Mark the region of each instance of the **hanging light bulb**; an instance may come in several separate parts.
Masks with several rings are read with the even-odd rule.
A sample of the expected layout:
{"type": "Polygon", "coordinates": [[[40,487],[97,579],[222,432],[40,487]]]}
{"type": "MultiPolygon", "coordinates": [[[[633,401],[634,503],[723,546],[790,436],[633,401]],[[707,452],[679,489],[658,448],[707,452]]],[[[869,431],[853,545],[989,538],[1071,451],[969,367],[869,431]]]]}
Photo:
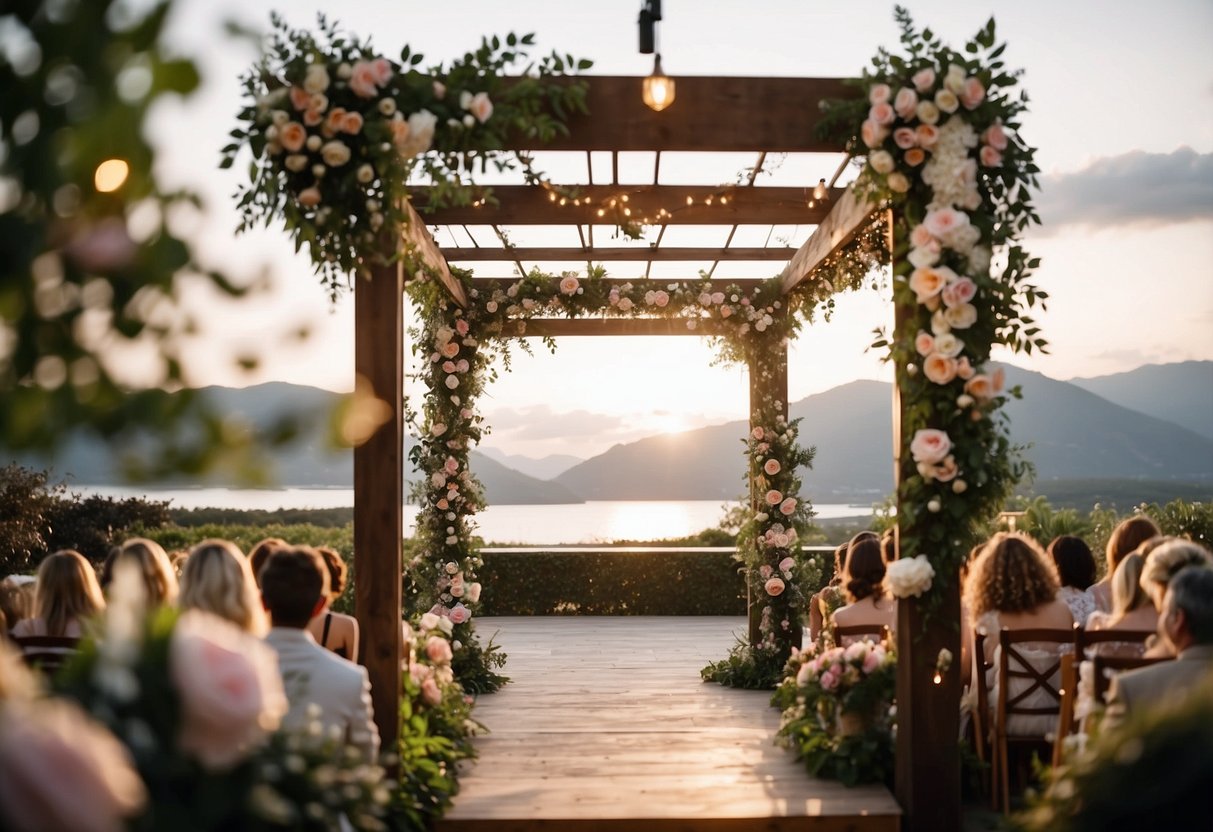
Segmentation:
{"type": "Polygon", "coordinates": [[[655,111],[659,112],[670,106],[675,101],[675,81],[664,74],[661,64],[661,55],[656,54],[653,72],[643,80],[643,99],[645,104],[655,111]]]}
{"type": "Polygon", "coordinates": [[[828,190],[826,185],[826,181],[823,177],[813,189],[813,198],[818,201],[825,201],[828,197],[828,190]]]}

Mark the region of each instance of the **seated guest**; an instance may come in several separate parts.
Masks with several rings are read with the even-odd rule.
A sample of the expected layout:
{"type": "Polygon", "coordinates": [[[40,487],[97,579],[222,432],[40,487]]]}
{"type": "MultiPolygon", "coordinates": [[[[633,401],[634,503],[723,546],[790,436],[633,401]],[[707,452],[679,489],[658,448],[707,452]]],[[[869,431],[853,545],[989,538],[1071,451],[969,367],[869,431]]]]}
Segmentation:
{"type": "Polygon", "coordinates": [[[325,563],[329,576],[329,591],[323,611],[311,620],[307,629],[321,646],[343,658],[358,661],[359,628],[357,620],[351,616],[330,611],[331,605],[339,599],[346,589],[348,568],[337,551],[329,547],[316,547],[325,563]]]}
{"type": "Polygon", "coordinates": [[[21,620],[30,617],[32,605],[27,593],[23,586],[11,576],[0,582],[0,612],[4,615],[6,623],[3,634],[7,636],[10,630],[21,620]]]}
{"type": "MultiPolygon", "coordinates": [[[[964,588],[965,607],[973,620],[961,628],[965,655],[974,657],[970,676],[975,679],[976,658],[973,647],[974,629],[985,635],[983,659],[992,664],[985,680],[992,702],[997,701],[999,681],[998,676],[999,631],[1004,628],[1011,630],[1044,628],[1070,630],[1074,623],[1069,608],[1058,596],[1059,582],[1053,563],[1035,541],[1023,534],[1002,532],[993,536],[982,549],[970,569],[964,588]]],[[[1040,673],[1052,668],[1063,648],[1050,642],[1030,643],[1016,645],[1016,650],[1040,673]]],[[[1018,735],[1042,735],[1056,728],[1056,717],[1045,714],[1039,716],[1014,715],[1007,727],[1008,733],[1018,735]]],[[[1041,687],[1019,702],[1018,706],[1047,708],[1057,705],[1057,700],[1041,687]]],[[[1028,679],[1016,677],[1011,682],[1007,697],[1014,699],[1030,685],[1028,679]]],[[[1060,686],[1056,671],[1052,683],[1055,690],[1060,686]]]]}
{"type": "Polygon", "coordinates": [[[207,539],[194,546],[185,560],[179,602],[181,610],[200,609],[226,619],[246,632],[261,637],[268,629],[260,597],[248,560],[233,543],[225,540],[207,539]]]}
{"type": "Polygon", "coordinates": [[[833,576],[828,584],[810,598],[810,639],[816,643],[823,629],[823,622],[830,620],[834,611],[846,603],[841,587],[848,543],[843,543],[835,549],[833,557],[834,569],[833,576]]]}
{"type": "Polygon", "coordinates": [[[1213,569],[1206,566],[1184,568],[1175,576],[1166,590],[1159,622],[1159,634],[1176,656],[1174,660],[1123,673],[1113,679],[1104,726],[1114,728],[1143,711],[1181,702],[1186,694],[1213,678],[1213,569]]]}
{"type": "MultiPolygon", "coordinates": [[[[1113,610],[1109,613],[1094,612],[1088,620],[1087,628],[1094,631],[1101,630],[1155,631],[1158,625],[1158,613],[1143,588],[1140,581],[1145,559],[1137,551],[1122,560],[1112,578],[1113,610]]],[[[1089,653],[1100,655],[1134,658],[1144,655],[1146,647],[1145,642],[1107,642],[1093,645],[1089,653]]]]}
{"type": "Polygon", "coordinates": [[[37,574],[33,616],[17,622],[12,630],[13,637],[43,636],[73,638],[81,638],[89,621],[104,610],[105,602],[93,567],[82,555],[72,550],[63,550],[52,554],[42,561],[37,574]]]}
{"type": "Polygon", "coordinates": [[[260,586],[260,572],[270,555],[275,551],[282,549],[290,548],[290,544],[280,538],[266,538],[256,543],[249,552],[249,560],[255,582],[260,586]]]}
{"type": "Polygon", "coordinates": [[[1096,611],[1094,598],[1088,590],[1095,581],[1096,573],[1096,564],[1090,548],[1082,538],[1068,535],[1056,537],[1047,548],[1057,570],[1060,584],[1059,596],[1069,608],[1075,622],[1084,626],[1090,614],[1096,611]]]}
{"type": "Polygon", "coordinates": [[[1153,602],[1156,609],[1161,612],[1166,589],[1175,576],[1185,569],[1194,566],[1213,567],[1213,555],[1204,547],[1191,541],[1179,538],[1169,538],[1150,550],[1146,556],[1141,578],[1141,585],[1153,602]]]}
{"type": "Polygon", "coordinates": [[[113,577],[117,564],[124,561],[130,561],[137,565],[142,576],[146,595],[146,602],[149,609],[176,605],[179,589],[177,577],[172,567],[166,552],[160,544],[146,538],[133,538],[124,542],[106,562],[107,584],[113,577]]]}
{"type": "MultiPolygon", "coordinates": [[[[838,626],[885,625],[892,634],[896,627],[897,603],[895,599],[886,596],[883,585],[886,567],[879,539],[872,535],[867,537],[855,537],[848,547],[844,577],[844,589],[849,605],[840,608],[833,614],[833,625],[838,626]]],[[[847,642],[855,639],[843,639],[847,642]]]]}
{"type": "Polygon", "coordinates": [[[1124,520],[1114,529],[1109,539],[1105,550],[1107,566],[1105,577],[1090,588],[1097,609],[1105,613],[1112,609],[1111,588],[1111,577],[1122,559],[1135,550],[1144,542],[1160,534],[1159,528],[1149,517],[1139,514],[1124,520]]]}
{"type": "Polygon", "coordinates": [[[277,651],[284,687],[291,706],[282,726],[290,731],[306,729],[309,706],[319,707],[319,719],[327,730],[335,727],[348,743],[361,750],[369,762],[377,756],[379,739],[373,717],[369,680],[366,669],[339,657],[317,644],[306,628],[309,622],[328,602],[328,572],[320,555],[309,546],[275,550],[267,559],[261,573],[261,594],[273,625],[265,641],[277,651]]]}

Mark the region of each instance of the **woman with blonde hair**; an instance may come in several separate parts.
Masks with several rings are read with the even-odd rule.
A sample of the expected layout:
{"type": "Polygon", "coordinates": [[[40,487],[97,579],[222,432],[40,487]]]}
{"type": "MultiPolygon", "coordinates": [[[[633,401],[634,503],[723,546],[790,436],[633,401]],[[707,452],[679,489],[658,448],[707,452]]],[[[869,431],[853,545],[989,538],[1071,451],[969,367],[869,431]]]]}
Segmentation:
{"type": "Polygon", "coordinates": [[[160,544],[152,540],[144,538],[132,538],[123,543],[111,560],[107,560],[108,571],[111,581],[121,562],[128,561],[135,563],[139,567],[146,593],[146,602],[149,609],[175,605],[179,592],[178,581],[167,554],[160,544]]]}
{"type": "Polygon", "coordinates": [[[1163,599],[1170,582],[1180,571],[1193,566],[1213,567],[1213,558],[1208,549],[1192,541],[1180,538],[1170,538],[1150,550],[1146,556],[1140,582],[1142,587],[1149,596],[1156,610],[1161,612],[1163,599]]]}
{"type": "MultiPolygon", "coordinates": [[[[1111,586],[1113,603],[1111,613],[1094,612],[1088,622],[1088,630],[1156,631],[1158,622],[1158,613],[1140,583],[1146,560],[1139,551],[1128,555],[1120,563],[1112,577],[1111,586]]],[[[1124,657],[1141,657],[1145,651],[1145,644],[1136,642],[1110,642],[1094,645],[1088,653],[1124,657]]]]}
{"type": "Polygon", "coordinates": [[[343,594],[347,585],[348,568],[338,552],[330,547],[316,547],[324,562],[330,578],[330,591],[323,610],[309,621],[307,629],[319,644],[342,658],[358,662],[359,626],[356,619],[346,614],[332,612],[330,608],[343,594]]]}
{"type": "Polygon", "coordinates": [[[246,632],[259,637],[264,635],[268,629],[258,589],[248,560],[238,547],[226,540],[208,538],[192,548],[185,562],[178,605],[182,610],[199,609],[228,620],[246,632]]]}
{"type": "Polygon", "coordinates": [[[50,555],[41,563],[37,574],[33,617],[19,621],[11,632],[14,637],[40,636],[76,638],[81,637],[89,620],[100,614],[105,609],[105,602],[93,567],[82,555],[73,550],[61,550],[50,555]]]}
{"type": "Polygon", "coordinates": [[[1161,534],[1160,530],[1153,520],[1144,514],[1138,514],[1124,520],[1115,527],[1107,543],[1105,552],[1107,568],[1104,578],[1088,589],[1095,601],[1096,611],[1107,612],[1112,610],[1111,580],[1121,560],[1148,540],[1161,534]]]}

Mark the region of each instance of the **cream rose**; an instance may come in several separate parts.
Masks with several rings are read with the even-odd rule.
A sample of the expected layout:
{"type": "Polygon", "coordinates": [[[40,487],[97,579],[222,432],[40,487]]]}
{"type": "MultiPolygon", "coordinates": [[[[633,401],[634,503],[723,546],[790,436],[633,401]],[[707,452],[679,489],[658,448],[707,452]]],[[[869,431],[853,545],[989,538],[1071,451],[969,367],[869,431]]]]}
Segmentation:
{"type": "Polygon", "coordinates": [[[321,149],[321,156],[327,166],[334,167],[338,167],[347,163],[351,156],[350,148],[341,141],[331,141],[324,144],[321,149]]]}
{"type": "Polygon", "coordinates": [[[308,68],[303,85],[304,90],[311,94],[322,93],[326,91],[330,84],[330,78],[326,67],[322,65],[313,65],[308,68]]]}
{"type": "Polygon", "coordinates": [[[917,429],[911,443],[910,447],[912,458],[917,462],[922,462],[930,464],[936,464],[942,461],[948,454],[953,446],[947,433],[940,429],[917,429]]]}
{"type": "Polygon", "coordinates": [[[964,303],[946,308],[944,315],[949,325],[955,329],[966,329],[971,327],[977,320],[977,310],[972,304],[964,303]]]}
{"type": "Polygon", "coordinates": [[[468,585],[466,598],[471,603],[477,603],[480,598],[482,590],[482,585],[478,582],[474,582],[468,585]]]}
{"type": "Polygon", "coordinates": [[[299,203],[305,207],[313,207],[319,204],[322,198],[319,190],[315,187],[309,187],[299,192],[297,199],[299,203]]]}
{"type": "Polygon", "coordinates": [[[876,150],[869,155],[869,163],[874,170],[881,174],[888,174],[895,168],[895,162],[891,154],[884,150],[876,150]]]}
{"type": "Polygon", "coordinates": [[[934,98],[934,103],[940,112],[951,114],[955,112],[959,106],[959,100],[955,94],[946,88],[937,92],[934,98]]]}
{"type": "MultiPolygon", "coordinates": [[[[933,126],[937,123],[940,117],[940,109],[932,101],[921,101],[916,108],[916,114],[918,118],[924,125],[933,126]]],[[[925,142],[922,146],[926,147],[925,142]]]]}
{"type": "Polygon", "coordinates": [[[428,151],[431,147],[437,122],[437,116],[424,109],[410,115],[407,120],[409,135],[405,147],[405,155],[414,156],[428,151]]]}
{"type": "Polygon", "coordinates": [[[886,181],[889,189],[895,193],[905,193],[909,191],[911,183],[907,177],[898,170],[889,174],[886,181]]]}
{"type": "Polygon", "coordinates": [[[928,356],[923,363],[923,373],[932,382],[940,385],[950,383],[956,376],[956,362],[954,358],[948,357],[936,352],[928,356]]]}
{"type": "Polygon", "coordinates": [[[950,358],[956,357],[963,349],[963,342],[950,333],[946,332],[936,336],[935,348],[938,353],[950,358]]]}
{"type": "Polygon", "coordinates": [[[356,176],[357,180],[362,184],[368,184],[374,180],[375,174],[374,168],[369,164],[363,164],[358,168],[356,176]]]}
{"type": "Polygon", "coordinates": [[[885,582],[894,596],[898,598],[919,597],[931,587],[935,572],[925,554],[911,558],[901,558],[893,561],[887,565],[885,582]]]}
{"type": "Polygon", "coordinates": [[[481,124],[485,123],[493,114],[493,104],[488,94],[484,92],[480,92],[473,96],[467,109],[481,124]]]}
{"type": "Polygon", "coordinates": [[[307,155],[294,154],[286,157],[284,164],[287,169],[293,172],[300,172],[308,166],[309,162],[307,155]]]}

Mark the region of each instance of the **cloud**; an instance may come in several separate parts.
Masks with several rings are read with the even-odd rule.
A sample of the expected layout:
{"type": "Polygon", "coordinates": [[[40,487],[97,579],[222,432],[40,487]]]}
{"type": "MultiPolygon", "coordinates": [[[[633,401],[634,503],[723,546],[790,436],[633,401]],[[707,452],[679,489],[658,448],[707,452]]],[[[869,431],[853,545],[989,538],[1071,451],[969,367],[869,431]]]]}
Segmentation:
{"type": "Polygon", "coordinates": [[[1149,227],[1202,219],[1213,219],[1213,153],[1199,154],[1191,148],[1183,147],[1169,154],[1135,151],[1115,157],[1100,158],[1080,171],[1043,177],[1036,203],[1044,225],[1036,233],[1048,235],[1066,226],[1084,226],[1095,229],[1123,226],[1149,227]]]}
{"type": "Polygon", "coordinates": [[[510,434],[511,439],[522,441],[560,437],[587,436],[618,431],[624,426],[622,417],[582,410],[556,412],[549,406],[545,404],[521,409],[508,408],[487,413],[487,423],[492,426],[494,434],[510,434]]]}

